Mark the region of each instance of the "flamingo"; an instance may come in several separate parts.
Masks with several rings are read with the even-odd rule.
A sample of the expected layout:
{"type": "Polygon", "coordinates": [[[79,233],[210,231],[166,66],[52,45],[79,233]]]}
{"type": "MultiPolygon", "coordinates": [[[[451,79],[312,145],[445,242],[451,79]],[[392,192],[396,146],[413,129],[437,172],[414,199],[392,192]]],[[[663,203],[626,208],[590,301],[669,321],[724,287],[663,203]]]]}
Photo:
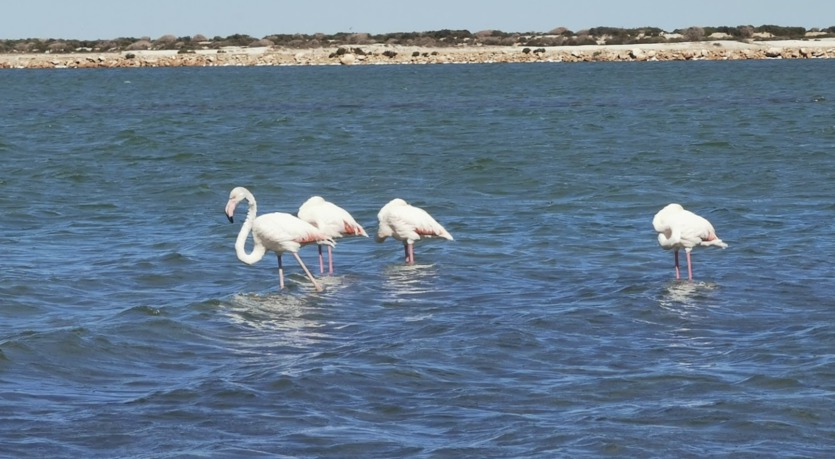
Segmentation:
{"type": "MultiPolygon", "coordinates": [[[[326,200],[320,196],[313,196],[300,206],[298,213],[298,217],[316,227],[333,240],[348,235],[369,237],[366,232],[346,210],[326,200]]],[[[322,248],[322,244],[318,245],[320,273],[324,274],[324,266],[322,248]]],[[[332,247],[328,245],[328,254],[329,274],[333,275],[332,247]]]]}
{"type": "Polygon", "coordinates": [[[376,242],[382,242],[390,236],[404,244],[405,255],[407,264],[414,264],[414,242],[420,239],[438,237],[453,241],[453,236],[429,214],[425,210],[410,205],[402,199],[397,198],[386,204],[378,213],[379,226],[376,238],[376,242]]]}
{"type": "Polygon", "coordinates": [[[653,225],[658,234],[658,242],[664,250],[675,250],[675,263],[676,279],[680,279],[679,264],[679,250],[683,248],[686,253],[689,279],[693,280],[691,258],[691,250],[697,246],[713,246],[727,249],[727,244],[717,237],[714,228],[708,220],[690,211],[686,210],[679,204],[671,203],[659,211],[653,218],[653,225]]]}
{"type": "Polygon", "coordinates": [[[317,291],[323,291],[297,253],[301,246],[312,243],[324,244],[331,246],[336,245],[332,239],[312,225],[288,213],[271,213],[257,216],[257,205],[253,194],[244,187],[236,187],[231,191],[225,210],[228,220],[232,224],[235,208],[239,202],[246,200],[248,204],[247,216],[236,239],[235,246],[236,254],[239,260],[250,265],[260,261],[268,250],[275,252],[278,260],[280,288],[284,288],[282,257],[283,252],[292,253],[317,291]],[[246,239],[251,231],[253,236],[253,250],[248,255],[245,250],[246,239]]]}

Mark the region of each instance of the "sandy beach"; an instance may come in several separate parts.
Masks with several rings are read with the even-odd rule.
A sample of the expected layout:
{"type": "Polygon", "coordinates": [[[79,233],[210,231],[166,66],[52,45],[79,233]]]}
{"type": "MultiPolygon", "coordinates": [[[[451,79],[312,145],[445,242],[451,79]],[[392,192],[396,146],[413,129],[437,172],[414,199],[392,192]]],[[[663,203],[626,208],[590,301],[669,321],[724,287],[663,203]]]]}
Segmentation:
{"type": "Polygon", "coordinates": [[[181,53],[174,51],[135,51],[111,53],[27,54],[9,53],[0,55],[0,69],[45,68],[81,68],[249,66],[310,65],[372,65],[395,64],[490,63],[627,61],[786,59],[835,58],[835,38],[822,38],[810,40],[789,40],[744,42],[728,40],[621,45],[594,45],[549,47],[495,46],[426,47],[373,44],[348,48],[326,47],[311,49],[298,49],[267,47],[233,47],[181,53]]]}

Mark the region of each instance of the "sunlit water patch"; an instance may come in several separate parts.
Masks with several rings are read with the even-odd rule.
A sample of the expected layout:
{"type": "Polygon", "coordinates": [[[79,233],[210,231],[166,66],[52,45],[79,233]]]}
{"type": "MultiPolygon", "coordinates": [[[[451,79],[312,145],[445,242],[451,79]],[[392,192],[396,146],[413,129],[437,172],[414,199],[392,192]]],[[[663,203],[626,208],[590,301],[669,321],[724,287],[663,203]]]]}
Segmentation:
{"type": "Polygon", "coordinates": [[[835,247],[831,234],[835,132],[831,61],[752,62],[176,69],[130,69],[86,71],[14,71],[4,75],[0,179],[3,320],[0,329],[0,455],[12,457],[580,457],[831,456],[834,451],[832,269],[835,247]],[[341,239],[334,252],[335,274],[319,274],[317,248],[304,246],[299,254],[325,289],[318,293],[293,259],[285,264],[286,288],[280,289],[274,255],[250,267],[238,261],[233,247],[241,222],[229,223],[222,209],[233,186],[247,186],[259,201],[259,212],[294,212],[310,195],[321,195],[347,208],[373,237],[341,239]],[[694,281],[674,279],[672,254],[658,247],[650,220],[668,202],[678,202],[709,219],[729,248],[693,250],[694,281]],[[417,242],[415,265],[404,265],[402,244],[373,242],[379,207],[397,196],[429,211],[456,239],[417,242]]]}

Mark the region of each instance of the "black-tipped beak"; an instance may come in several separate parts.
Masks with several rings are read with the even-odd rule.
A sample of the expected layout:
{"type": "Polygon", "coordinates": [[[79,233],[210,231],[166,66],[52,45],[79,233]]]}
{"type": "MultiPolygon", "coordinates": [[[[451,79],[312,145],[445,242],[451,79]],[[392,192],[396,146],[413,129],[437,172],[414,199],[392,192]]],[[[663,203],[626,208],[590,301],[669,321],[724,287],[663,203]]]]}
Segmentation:
{"type": "Polygon", "coordinates": [[[234,223],[233,216],[229,215],[227,215],[227,217],[230,223],[234,223]]]}

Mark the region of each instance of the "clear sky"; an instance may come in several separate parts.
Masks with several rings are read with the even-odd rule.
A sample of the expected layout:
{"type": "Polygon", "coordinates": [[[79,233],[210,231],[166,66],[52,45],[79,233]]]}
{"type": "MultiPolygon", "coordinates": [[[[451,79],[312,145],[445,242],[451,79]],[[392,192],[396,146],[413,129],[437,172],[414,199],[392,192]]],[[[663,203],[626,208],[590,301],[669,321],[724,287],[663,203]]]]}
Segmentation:
{"type": "Polygon", "coordinates": [[[4,0],[0,13],[0,39],[53,38],[94,40],[124,37],[148,37],[155,39],[163,35],[188,36],[199,34],[209,37],[245,34],[258,38],[273,34],[359,32],[373,33],[414,32],[447,29],[466,29],[472,32],[493,29],[509,32],[545,32],[561,26],[574,31],[601,26],[624,28],[651,26],[669,31],[694,26],[776,25],[827,28],[835,25],[835,0],[502,0],[414,0],[410,1],[392,0],[142,0],[131,2],[107,0],[4,0]]]}

